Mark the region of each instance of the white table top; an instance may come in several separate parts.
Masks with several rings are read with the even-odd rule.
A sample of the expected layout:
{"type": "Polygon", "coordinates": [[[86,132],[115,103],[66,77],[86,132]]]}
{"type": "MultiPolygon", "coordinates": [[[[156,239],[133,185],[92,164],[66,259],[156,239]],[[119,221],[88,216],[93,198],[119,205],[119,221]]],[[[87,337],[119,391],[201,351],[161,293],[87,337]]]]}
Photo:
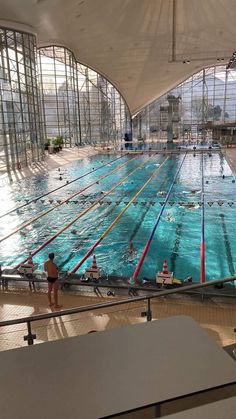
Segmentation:
{"type": "Polygon", "coordinates": [[[86,335],[4,352],[0,352],[0,407],[1,417],[5,419],[79,419],[86,419],[102,417],[149,405],[216,386],[234,382],[236,378],[236,364],[224,350],[220,348],[194,320],[184,315],[164,319],[86,335]]]}

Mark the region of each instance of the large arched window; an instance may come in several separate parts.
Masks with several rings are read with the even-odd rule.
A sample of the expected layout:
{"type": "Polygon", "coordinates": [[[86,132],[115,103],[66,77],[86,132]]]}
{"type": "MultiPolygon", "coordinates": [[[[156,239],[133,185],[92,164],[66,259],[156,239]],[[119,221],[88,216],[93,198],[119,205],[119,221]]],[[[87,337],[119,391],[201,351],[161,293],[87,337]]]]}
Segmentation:
{"type": "Polygon", "coordinates": [[[214,66],[203,70],[197,73],[146,107],[134,118],[133,123],[135,137],[142,136],[154,141],[179,140],[197,142],[217,139],[224,143],[236,142],[236,70],[226,69],[226,66],[214,66]]]}
{"type": "Polygon", "coordinates": [[[85,66],[77,62],[72,52],[63,47],[57,46],[52,46],[44,48],[38,48],[39,79],[43,108],[46,136],[51,142],[55,141],[57,137],[61,137],[65,146],[71,146],[82,143],[93,144],[121,140],[127,128],[127,124],[129,120],[127,108],[123,99],[116,89],[103,77],[96,72],[85,66]]]}

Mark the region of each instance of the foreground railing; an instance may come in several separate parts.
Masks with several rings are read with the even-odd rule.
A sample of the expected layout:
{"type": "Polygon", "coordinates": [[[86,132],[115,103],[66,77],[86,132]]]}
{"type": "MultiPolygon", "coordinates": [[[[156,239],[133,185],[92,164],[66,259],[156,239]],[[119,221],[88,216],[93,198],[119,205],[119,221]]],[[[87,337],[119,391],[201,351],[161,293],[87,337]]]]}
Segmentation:
{"type": "MultiPolygon", "coordinates": [[[[13,325],[27,323],[28,334],[24,336],[24,340],[28,342],[28,345],[32,345],[34,343],[34,339],[36,339],[36,334],[32,333],[31,323],[36,321],[59,317],[85,312],[91,311],[98,310],[105,308],[123,305],[147,300],[147,310],[141,313],[142,316],[147,318],[147,322],[152,320],[151,302],[152,299],[161,297],[173,294],[182,293],[187,291],[191,291],[195,289],[203,288],[216,285],[234,281],[236,280],[236,277],[226,277],[228,278],[208,282],[201,284],[198,283],[180,287],[180,288],[169,289],[155,293],[151,293],[147,295],[143,296],[137,296],[130,298],[116,301],[90,305],[63,310],[55,312],[32,316],[20,318],[18,319],[8,320],[0,322],[0,327],[9,326],[13,325]]],[[[129,287],[132,288],[132,285],[129,287]]]]}

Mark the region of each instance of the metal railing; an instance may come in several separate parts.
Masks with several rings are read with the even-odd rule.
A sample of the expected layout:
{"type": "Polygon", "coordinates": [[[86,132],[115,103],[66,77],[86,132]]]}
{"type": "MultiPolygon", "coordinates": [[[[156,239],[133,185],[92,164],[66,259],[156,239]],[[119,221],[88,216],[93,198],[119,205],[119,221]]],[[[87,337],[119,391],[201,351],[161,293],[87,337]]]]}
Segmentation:
{"type": "MultiPolygon", "coordinates": [[[[24,336],[24,340],[28,342],[28,345],[32,345],[34,343],[34,339],[36,339],[36,334],[32,334],[31,323],[36,321],[59,317],[85,312],[97,310],[110,307],[119,306],[136,302],[145,301],[147,300],[147,310],[141,313],[142,316],[147,318],[147,322],[152,320],[151,300],[155,298],[159,298],[161,297],[193,290],[205,288],[210,286],[214,286],[223,283],[236,281],[236,277],[228,277],[226,278],[212,281],[201,284],[198,283],[185,286],[181,286],[180,288],[168,289],[161,291],[157,293],[151,293],[147,295],[143,296],[135,296],[131,298],[110,302],[89,305],[48,313],[16,319],[1,321],[0,323],[0,327],[11,326],[13,325],[27,323],[28,334],[24,336]]],[[[132,289],[132,284],[130,284],[130,289],[132,289]]]]}

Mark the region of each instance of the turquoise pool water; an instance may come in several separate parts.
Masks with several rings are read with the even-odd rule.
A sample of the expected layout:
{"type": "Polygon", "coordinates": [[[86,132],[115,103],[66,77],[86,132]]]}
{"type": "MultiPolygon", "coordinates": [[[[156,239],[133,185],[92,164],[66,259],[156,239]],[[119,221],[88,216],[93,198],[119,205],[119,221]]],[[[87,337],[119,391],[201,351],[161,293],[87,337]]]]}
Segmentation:
{"type": "MultiPolygon", "coordinates": [[[[92,203],[125,177],[134,169],[138,168],[98,205],[77,221],[47,246],[34,256],[34,262],[38,263],[41,270],[49,252],[55,252],[57,263],[62,271],[71,270],[126,206],[129,201],[141,188],[163,161],[165,162],[157,174],[127,210],[119,221],[96,249],[97,263],[108,275],[129,277],[133,274],[144,247],[149,237],[168,190],[184,157],[183,153],[167,158],[163,155],[128,155],[114,162],[110,162],[117,156],[99,155],[62,167],[60,172],[56,170],[30,178],[13,185],[2,188],[1,201],[1,215],[16,207],[81,175],[95,168],[92,173],[37,201],[0,219],[1,223],[0,239],[20,225],[95,181],[99,182],[84,192],[30,225],[1,243],[0,258],[2,265],[14,266],[28,256],[28,252],[36,249],[92,203]],[[135,254],[130,260],[126,255],[126,250],[130,240],[134,242],[135,254]],[[101,177],[127,162],[117,172],[99,181],[101,177]],[[94,170],[105,163],[110,163],[105,167],[94,170]],[[61,173],[62,180],[58,180],[61,173]]],[[[200,271],[201,211],[201,154],[187,154],[162,216],[139,276],[141,278],[154,279],[157,271],[162,269],[163,260],[167,258],[169,270],[174,271],[175,277],[183,279],[191,274],[195,282],[199,281],[200,271]]],[[[236,188],[230,168],[221,153],[203,154],[203,165],[205,196],[205,238],[206,260],[206,279],[211,280],[235,274],[236,253],[234,223],[235,205],[234,200],[236,188]]],[[[77,272],[82,273],[92,262],[91,256],[77,272]]]]}

